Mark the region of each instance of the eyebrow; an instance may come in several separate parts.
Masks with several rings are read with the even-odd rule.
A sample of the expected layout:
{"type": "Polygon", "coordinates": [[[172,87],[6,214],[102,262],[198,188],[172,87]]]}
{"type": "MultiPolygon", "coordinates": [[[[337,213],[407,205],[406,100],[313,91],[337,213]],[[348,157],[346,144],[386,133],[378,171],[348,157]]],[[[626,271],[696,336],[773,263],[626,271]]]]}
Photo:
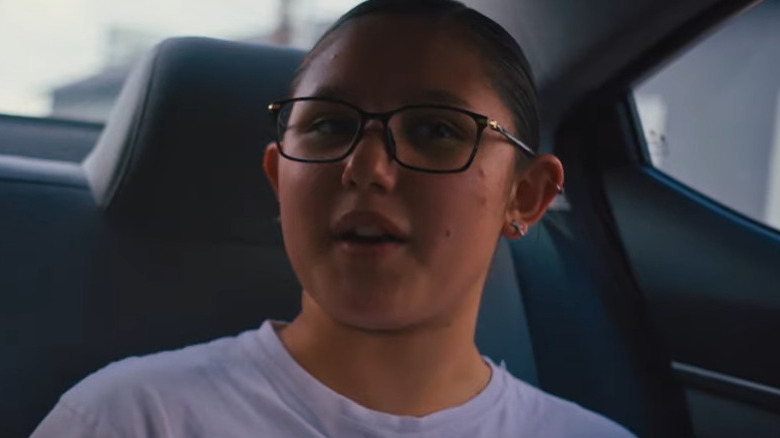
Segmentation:
{"type": "MultiPolygon", "coordinates": [[[[414,95],[410,102],[406,102],[403,104],[441,104],[462,107],[466,109],[472,108],[468,101],[448,91],[437,89],[429,89],[414,95]]],[[[349,102],[354,102],[350,97],[354,95],[339,87],[325,85],[317,88],[310,96],[317,97],[339,99],[349,102]]]]}
{"type": "Polygon", "coordinates": [[[445,104],[462,107],[470,108],[471,106],[468,101],[450,92],[443,90],[438,90],[435,89],[431,90],[427,90],[419,94],[419,98],[427,103],[445,104]]]}
{"type": "Polygon", "coordinates": [[[324,86],[319,86],[310,96],[314,97],[323,98],[337,99],[344,100],[348,102],[353,101],[349,98],[351,94],[345,90],[338,87],[330,86],[326,85],[324,86]]]}

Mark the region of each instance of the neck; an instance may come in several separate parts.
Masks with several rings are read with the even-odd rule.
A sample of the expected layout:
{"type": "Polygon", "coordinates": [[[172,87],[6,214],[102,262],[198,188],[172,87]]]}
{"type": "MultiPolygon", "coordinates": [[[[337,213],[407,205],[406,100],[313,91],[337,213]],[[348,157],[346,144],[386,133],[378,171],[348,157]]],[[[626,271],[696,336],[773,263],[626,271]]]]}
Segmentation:
{"type": "Polygon", "coordinates": [[[362,329],[342,324],[329,317],[304,293],[303,312],[280,332],[280,338],[294,359],[308,372],[329,388],[367,408],[396,415],[422,416],[464,403],[479,393],[488,383],[491,371],[480,355],[473,341],[476,319],[476,315],[468,315],[445,324],[383,331],[362,329]]]}

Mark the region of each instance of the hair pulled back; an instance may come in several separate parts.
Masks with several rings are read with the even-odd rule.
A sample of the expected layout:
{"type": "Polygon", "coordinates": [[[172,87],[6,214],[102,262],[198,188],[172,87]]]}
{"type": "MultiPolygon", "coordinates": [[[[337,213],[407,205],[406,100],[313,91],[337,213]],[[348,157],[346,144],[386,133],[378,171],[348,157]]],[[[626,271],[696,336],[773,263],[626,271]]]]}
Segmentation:
{"type": "Polygon", "coordinates": [[[534,150],[538,150],[539,136],[539,122],[537,92],[530,65],[522,49],[512,36],[493,20],[455,0],[367,0],[344,14],[321,36],[304,60],[297,73],[293,83],[293,90],[297,88],[300,79],[314,58],[326,48],[339,29],[359,18],[372,15],[389,14],[420,17],[436,21],[448,21],[459,25],[464,31],[463,38],[474,45],[482,55],[491,84],[512,115],[515,133],[534,150]]]}

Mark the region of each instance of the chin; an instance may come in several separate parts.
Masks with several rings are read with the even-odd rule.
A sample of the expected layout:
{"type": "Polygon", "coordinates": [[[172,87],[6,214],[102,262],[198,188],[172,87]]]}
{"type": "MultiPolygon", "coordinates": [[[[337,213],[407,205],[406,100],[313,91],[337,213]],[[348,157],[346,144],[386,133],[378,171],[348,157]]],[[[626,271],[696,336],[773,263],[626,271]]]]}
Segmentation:
{"type": "Polygon", "coordinates": [[[365,331],[386,332],[401,331],[420,325],[425,318],[416,318],[408,316],[399,317],[395,315],[377,314],[364,314],[366,313],[356,314],[351,313],[335,316],[339,323],[352,328],[365,331]]]}
{"type": "Polygon", "coordinates": [[[429,316],[425,310],[431,306],[426,306],[421,301],[419,296],[413,298],[402,292],[390,290],[377,290],[373,288],[356,290],[341,289],[336,296],[331,295],[330,299],[320,300],[320,307],[335,320],[344,325],[364,330],[385,331],[390,331],[406,329],[423,323],[429,316]]]}

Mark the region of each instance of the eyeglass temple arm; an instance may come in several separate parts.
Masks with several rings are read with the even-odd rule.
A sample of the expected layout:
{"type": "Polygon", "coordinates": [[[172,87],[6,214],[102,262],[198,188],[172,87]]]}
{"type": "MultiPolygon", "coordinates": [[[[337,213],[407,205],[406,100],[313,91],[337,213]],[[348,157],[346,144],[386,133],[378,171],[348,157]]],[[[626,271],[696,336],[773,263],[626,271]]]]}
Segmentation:
{"type": "Polygon", "coordinates": [[[537,155],[535,152],[522,141],[514,136],[510,133],[502,126],[495,120],[489,120],[488,125],[491,129],[500,133],[506,137],[511,141],[518,147],[522,149],[528,155],[533,158],[537,155]]]}
{"type": "MultiPolygon", "coordinates": [[[[498,132],[503,135],[515,145],[532,158],[534,158],[538,155],[529,147],[522,141],[510,133],[502,126],[495,120],[488,120],[488,126],[493,130],[498,132]]],[[[559,195],[562,195],[564,191],[562,186],[556,183],[555,186],[557,191],[559,195]]]]}

